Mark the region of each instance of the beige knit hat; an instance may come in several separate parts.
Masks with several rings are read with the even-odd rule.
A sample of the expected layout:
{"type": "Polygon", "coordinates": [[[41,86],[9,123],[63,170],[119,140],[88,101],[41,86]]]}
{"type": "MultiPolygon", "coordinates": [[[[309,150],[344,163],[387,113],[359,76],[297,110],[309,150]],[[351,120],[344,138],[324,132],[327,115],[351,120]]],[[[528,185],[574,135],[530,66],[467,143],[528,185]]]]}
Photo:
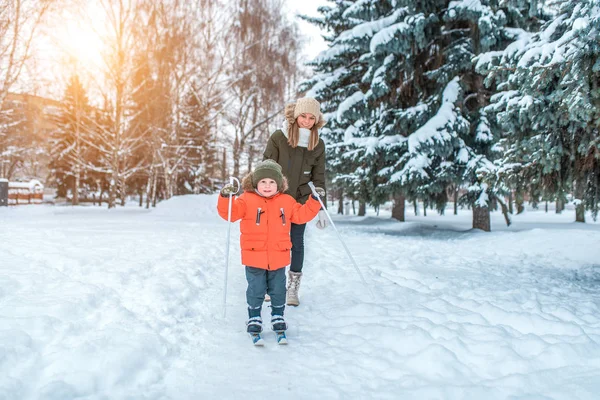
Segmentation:
{"type": "Polygon", "coordinates": [[[263,160],[265,161],[257,163],[252,174],[252,184],[255,189],[259,182],[263,179],[268,178],[273,179],[277,183],[278,191],[282,191],[283,185],[283,178],[282,169],[280,165],[276,162],[270,159],[263,160]]]}
{"type": "Polygon", "coordinates": [[[320,122],[319,121],[321,115],[320,108],[320,103],[313,98],[308,97],[304,97],[297,100],[295,105],[294,114],[294,119],[298,118],[299,115],[303,113],[310,113],[316,117],[316,122],[320,122]]]}

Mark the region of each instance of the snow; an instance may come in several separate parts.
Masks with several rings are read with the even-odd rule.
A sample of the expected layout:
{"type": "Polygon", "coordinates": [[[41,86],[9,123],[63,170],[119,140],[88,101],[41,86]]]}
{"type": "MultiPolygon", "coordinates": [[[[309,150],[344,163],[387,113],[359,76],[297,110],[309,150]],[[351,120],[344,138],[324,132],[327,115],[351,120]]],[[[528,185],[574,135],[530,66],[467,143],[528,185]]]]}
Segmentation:
{"type": "Polygon", "coordinates": [[[404,22],[400,22],[380,30],[379,32],[374,35],[370,42],[370,53],[376,53],[378,47],[383,46],[395,39],[396,35],[400,33],[407,32],[411,29],[411,26],[404,22]]]}
{"type": "Polygon", "coordinates": [[[456,119],[456,114],[454,110],[454,104],[458,97],[460,90],[460,86],[458,78],[454,78],[446,87],[442,95],[442,103],[436,115],[430,119],[421,127],[409,136],[409,151],[412,153],[418,151],[421,144],[427,142],[432,142],[436,140],[444,141],[444,136],[449,135],[446,131],[447,126],[453,123],[456,119]]]}
{"type": "Polygon", "coordinates": [[[43,189],[43,186],[39,180],[33,179],[27,182],[11,182],[9,183],[9,187],[13,188],[28,189],[33,191],[36,187],[42,187],[43,189]]]}
{"type": "Polygon", "coordinates": [[[319,97],[320,92],[326,89],[337,81],[341,76],[347,72],[347,68],[338,68],[334,72],[315,76],[314,78],[317,82],[306,94],[307,97],[319,97]]]}
{"type": "Polygon", "coordinates": [[[337,57],[344,54],[352,49],[352,47],[348,45],[336,44],[336,45],[329,47],[321,52],[316,56],[312,62],[318,64],[325,63],[330,60],[334,60],[337,57]]]}
{"type": "Polygon", "coordinates": [[[480,0],[461,0],[459,1],[451,1],[448,7],[449,10],[452,10],[458,8],[462,9],[466,9],[473,12],[479,13],[483,11],[483,7],[480,0]]]}
{"type": "MultiPolygon", "coordinates": [[[[347,42],[346,41],[358,39],[366,37],[371,37],[383,29],[397,22],[399,18],[403,17],[407,14],[408,8],[403,7],[395,10],[391,15],[377,20],[365,22],[358,25],[349,30],[342,32],[335,41],[347,42]]],[[[353,12],[353,7],[349,7],[344,13],[345,18],[353,12]]],[[[358,4],[354,5],[358,7],[358,4]]]]}
{"type": "Polygon", "coordinates": [[[573,23],[573,30],[578,31],[585,30],[589,25],[589,20],[588,18],[580,17],[582,18],[577,18],[573,23]]]}
{"type": "Polygon", "coordinates": [[[444,215],[415,216],[407,202],[407,223],[392,222],[389,207],[363,217],[333,215],[335,223],[375,296],[365,288],[332,228],[321,231],[309,222],[306,237],[306,257],[300,307],[287,309],[289,346],[277,346],[272,332],[265,333],[266,347],[255,349],[245,333],[245,277],[239,261],[238,224],[233,224],[226,319],[222,317],[224,257],[227,224],[215,214],[216,195],[175,197],[150,211],[133,206],[109,210],[98,207],[20,206],[0,209],[0,398],[25,400],[106,399],[235,399],[239,398],[338,399],[596,399],[600,386],[600,246],[600,224],[575,224],[573,207],[559,215],[529,209],[506,228],[501,213],[492,213],[492,233],[470,230],[472,213],[462,209],[456,217],[448,209],[444,215]]]}
{"type": "Polygon", "coordinates": [[[337,118],[338,122],[342,121],[344,117],[344,114],[348,112],[351,108],[355,106],[355,105],[364,101],[364,95],[361,91],[357,91],[339,104],[337,111],[337,118]]]}

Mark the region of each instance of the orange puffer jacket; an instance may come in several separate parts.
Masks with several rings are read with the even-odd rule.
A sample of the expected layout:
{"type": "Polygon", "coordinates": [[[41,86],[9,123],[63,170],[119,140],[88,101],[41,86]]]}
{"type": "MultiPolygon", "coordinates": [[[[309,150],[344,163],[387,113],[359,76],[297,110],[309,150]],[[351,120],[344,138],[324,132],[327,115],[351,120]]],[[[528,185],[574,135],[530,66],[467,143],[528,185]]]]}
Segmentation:
{"type": "MultiPolygon", "coordinates": [[[[233,222],[241,219],[240,227],[241,233],[241,260],[243,265],[270,270],[274,270],[286,267],[291,261],[290,223],[300,224],[307,223],[315,217],[320,209],[320,203],[311,196],[304,205],[299,204],[291,195],[279,193],[269,198],[262,197],[256,193],[247,191],[238,197],[232,198],[232,206],[231,221],[233,222]]],[[[227,221],[229,197],[219,196],[217,208],[220,216],[227,221]]]]}

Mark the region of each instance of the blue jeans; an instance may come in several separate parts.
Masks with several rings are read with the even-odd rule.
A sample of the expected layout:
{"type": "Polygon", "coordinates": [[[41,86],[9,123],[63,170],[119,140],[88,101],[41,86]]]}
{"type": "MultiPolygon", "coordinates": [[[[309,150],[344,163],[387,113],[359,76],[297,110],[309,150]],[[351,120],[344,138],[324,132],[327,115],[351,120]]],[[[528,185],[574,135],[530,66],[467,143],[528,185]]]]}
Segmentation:
{"type": "Polygon", "coordinates": [[[286,300],[286,277],[285,268],[281,268],[276,270],[268,270],[246,266],[245,271],[248,284],[246,296],[248,307],[249,318],[260,316],[262,305],[264,301],[265,294],[268,293],[271,298],[272,315],[284,315],[285,304],[286,300]]]}
{"type": "Polygon", "coordinates": [[[304,253],[304,236],[306,224],[296,224],[292,223],[291,226],[290,236],[292,245],[291,254],[291,261],[290,270],[293,272],[301,272],[303,267],[304,253]]]}

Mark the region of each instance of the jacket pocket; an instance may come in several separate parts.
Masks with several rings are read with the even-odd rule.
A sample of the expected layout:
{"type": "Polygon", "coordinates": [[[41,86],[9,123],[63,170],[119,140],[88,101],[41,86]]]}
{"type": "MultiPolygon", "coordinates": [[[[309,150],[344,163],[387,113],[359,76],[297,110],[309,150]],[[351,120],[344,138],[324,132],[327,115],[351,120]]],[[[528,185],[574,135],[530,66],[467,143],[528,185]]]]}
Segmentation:
{"type": "Polygon", "coordinates": [[[281,251],[287,251],[291,250],[292,245],[290,240],[286,240],[282,241],[276,242],[276,248],[281,251]]]}
{"type": "Polygon", "coordinates": [[[249,240],[247,241],[242,241],[241,246],[242,250],[257,251],[262,251],[266,250],[266,241],[261,241],[249,240]]]}

